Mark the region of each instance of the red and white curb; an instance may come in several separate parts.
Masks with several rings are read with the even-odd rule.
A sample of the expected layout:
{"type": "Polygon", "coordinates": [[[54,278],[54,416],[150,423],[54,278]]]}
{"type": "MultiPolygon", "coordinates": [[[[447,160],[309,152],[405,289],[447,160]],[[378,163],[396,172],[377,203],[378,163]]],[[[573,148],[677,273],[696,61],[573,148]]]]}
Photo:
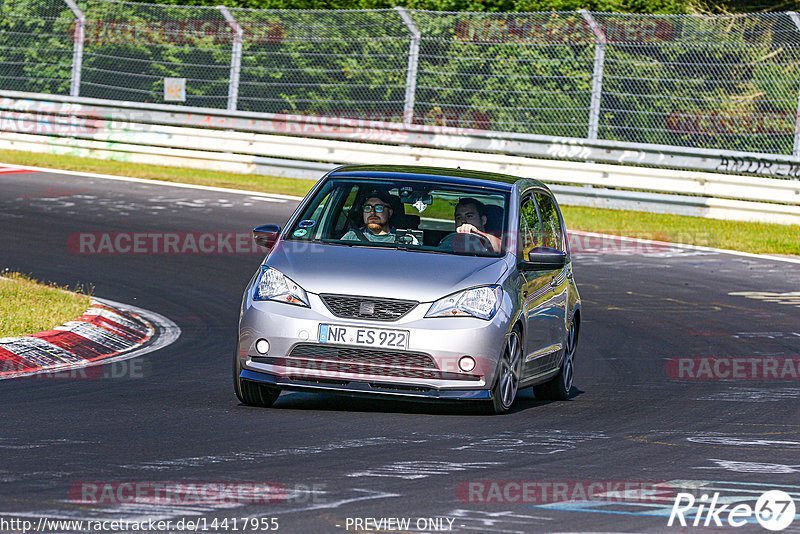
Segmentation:
{"type": "Polygon", "coordinates": [[[92,298],[90,306],[81,317],[50,330],[20,337],[0,338],[0,379],[73,369],[136,357],[167,346],[177,340],[181,332],[175,323],[157,313],[132,306],[98,298],[92,298]]]}
{"type": "Polygon", "coordinates": [[[0,166],[0,174],[11,174],[30,173],[39,172],[34,170],[12,167],[4,167],[0,166]]]}

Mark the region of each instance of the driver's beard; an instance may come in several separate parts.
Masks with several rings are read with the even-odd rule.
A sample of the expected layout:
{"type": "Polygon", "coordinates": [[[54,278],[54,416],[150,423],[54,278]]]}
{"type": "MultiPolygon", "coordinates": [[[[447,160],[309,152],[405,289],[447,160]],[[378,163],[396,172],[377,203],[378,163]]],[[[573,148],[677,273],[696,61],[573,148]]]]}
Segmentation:
{"type": "Polygon", "coordinates": [[[368,223],[367,226],[368,229],[375,234],[378,234],[383,231],[383,226],[377,223],[368,223]]]}

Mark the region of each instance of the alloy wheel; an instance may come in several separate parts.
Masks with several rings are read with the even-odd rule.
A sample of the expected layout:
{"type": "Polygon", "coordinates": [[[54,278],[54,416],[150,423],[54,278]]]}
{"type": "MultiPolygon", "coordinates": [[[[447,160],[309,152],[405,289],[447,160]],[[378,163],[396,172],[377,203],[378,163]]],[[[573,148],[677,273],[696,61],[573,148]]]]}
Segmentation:
{"type": "Polygon", "coordinates": [[[576,339],[575,322],[573,321],[570,326],[567,336],[564,359],[562,366],[563,383],[565,391],[569,392],[572,386],[574,371],[574,356],[576,345],[576,339]]]}
{"type": "Polygon", "coordinates": [[[507,409],[513,404],[518,390],[520,375],[519,365],[520,355],[519,337],[516,331],[512,331],[507,340],[503,358],[500,379],[500,394],[503,407],[507,409]]]}

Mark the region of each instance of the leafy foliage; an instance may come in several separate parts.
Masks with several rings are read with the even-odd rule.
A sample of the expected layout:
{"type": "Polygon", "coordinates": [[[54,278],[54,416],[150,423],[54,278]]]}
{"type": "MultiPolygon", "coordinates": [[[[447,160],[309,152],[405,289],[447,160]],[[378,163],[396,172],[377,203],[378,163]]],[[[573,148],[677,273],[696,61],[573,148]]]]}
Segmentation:
{"type": "Polygon", "coordinates": [[[148,0],[153,3],[168,4],[201,5],[212,6],[222,4],[231,7],[262,9],[379,9],[400,6],[412,9],[439,11],[513,12],[572,11],[583,9],[592,11],[614,13],[687,14],[693,13],[716,14],[792,11],[800,11],[800,0],[597,0],[221,0],[148,0]]]}
{"type": "MultiPolygon", "coordinates": [[[[678,10],[673,4],[628,0],[606,0],[574,5],[568,0],[552,8],[592,7],[602,11],[593,14],[608,43],[599,47],[597,38],[579,12],[502,13],[410,11],[421,34],[413,116],[414,123],[582,138],[588,135],[597,61],[602,58],[603,73],[598,126],[598,138],[631,142],[783,153],[792,153],[800,74],[800,34],[788,14],[737,16],[637,15],[613,13],[622,10],[678,10]]],[[[261,10],[230,8],[243,33],[237,109],[244,111],[314,115],[386,121],[403,121],[409,95],[406,91],[411,32],[395,10],[350,11],[334,10],[261,10]]],[[[228,104],[232,59],[236,47],[233,29],[218,8],[79,0],[87,19],[80,96],[157,103],[164,102],[164,78],[186,78],[186,106],[224,109],[228,104]]],[[[0,89],[69,94],[76,19],[60,0],[19,0],[3,5],[0,27],[0,89]]],[[[545,4],[429,5],[409,0],[409,7],[549,9],[545,4]]]]}

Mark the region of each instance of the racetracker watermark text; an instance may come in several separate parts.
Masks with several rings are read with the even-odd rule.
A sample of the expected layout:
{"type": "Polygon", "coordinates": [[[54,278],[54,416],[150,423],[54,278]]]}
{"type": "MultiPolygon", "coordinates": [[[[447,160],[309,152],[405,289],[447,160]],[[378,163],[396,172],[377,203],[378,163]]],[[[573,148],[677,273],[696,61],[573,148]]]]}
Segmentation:
{"type": "MultiPolygon", "coordinates": [[[[488,42],[505,43],[514,42],[582,44],[595,42],[595,36],[589,24],[582,17],[571,15],[556,16],[549,17],[512,15],[504,17],[469,17],[457,22],[454,29],[455,39],[464,42],[488,42]]],[[[594,21],[606,43],[624,43],[628,42],[651,43],[671,41],[681,32],[669,20],[652,17],[648,18],[613,17],[605,16],[594,21]]]]}
{"type": "Polygon", "coordinates": [[[85,504],[140,504],[182,506],[205,505],[252,504],[272,504],[290,501],[294,503],[301,502],[321,503],[326,501],[324,485],[317,484],[311,485],[299,484],[289,485],[273,482],[181,482],[159,481],[140,481],[138,482],[82,482],[74,484],[69,488],[69,500],[74,503],[85,504]]]}
{"type": "MultiPolygon", "coordinates": [[[[131,380],[142,379],[153,375],[152,362],[135,358],[125,360],[109,362],[99,365],[85,366],[66,369],[57,369],[37,372],[25,377],[26,380],[46,380],[50,379],[59,380],[103,379],[124,380],[131,380]]],[[[31,372],[30,369],[16,362],[2,361],[0,365],[0,375],[31,372]]]]}
{"type": "Polygon", "coordinates": [[[67,243],[68,250],[73,254],[92,255],[125,255],[214,254],[264,254],[266,249],[254,243],[251,232],[83,232],[70,234],[67,243]]]}
{"type": "Polygon", "coordinates": [[[461,482],[457,487],[456,493],[459,500],[468,503],[499,503],[540,504],[574,501],[648,502],[663,502],[671,500],[674,495],[674,488],[667,482],[590,480],[584,481],[484,481],[461,482]]]}
{"type": "MultiPolygon", "coordinates": [[[[67,248],[72,254],[89,255],[147,255],[258,254],[263,255],[267,250],[255,243],[251,232],[199,232],[77,232],[70,235],[67,240],[67,248]]],[[[580,232],[568,232],[569,250],[574,253],[597,254],[626,254],[659,255],[673,250],[668,242],[649,241],[635,238],[580,232]]],[[[670,239],[670,236],[646,234],[638,237],[670,239]]],[[[309,241],[309,250],[316,250],[309,241]]]]}
{"type": "Polygon", "coordinates": [[[800,379],[800,357],[687,357],[683,358],[673,358],[668,361],[666,367],[667,376],[672,379],[683,380],[793,380],[800,379]]]}
{"type": "Polygon", "coordinates": [[[184,46],[188,44],[207,46],[210,42],[216,45],[232,43],[236,40],[236,29],[241,30],[241,39],[246,42],[255,43],[279,43],[286,38],[287,30],[285,25],[278,21],[238,21],[235,28],[229,22],[222,20],[87,20],[83,25],[73,24],[71,32],[76,40],[82,39],[87,44],[138,44],[184,46]]]}

